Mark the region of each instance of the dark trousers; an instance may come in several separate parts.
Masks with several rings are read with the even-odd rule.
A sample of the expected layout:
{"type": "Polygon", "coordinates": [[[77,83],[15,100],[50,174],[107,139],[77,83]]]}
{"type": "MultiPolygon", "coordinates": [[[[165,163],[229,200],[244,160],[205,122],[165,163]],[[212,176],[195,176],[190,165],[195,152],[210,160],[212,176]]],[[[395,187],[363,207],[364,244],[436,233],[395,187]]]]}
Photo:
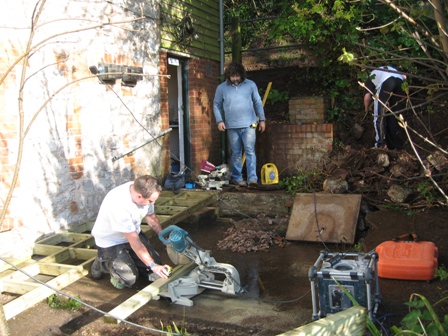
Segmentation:
{"type": "MultiPolygon", "coordinates": [[[[139,258],[128,243],[122,244],[106,248],[102,248],[98,247],[98,259],[100,263],[102,273],[109,273],[119,282],[127,287],[131,287],[136,281],[139,275],[147,275],[152,272],[139,258]]],[[[162,264],[161,258],[155,249],[151,246],[147,237],[143,232],[140,232],[139,237],[141,241],[148,251],[156,264],[162,264]]]]}
{"type": "Polygon", "coordinates": [[[378,116],[375,123],[376,132],[379,138],[377,141],[377,148],[386,145],[388,149],[403,149],[403,131],[396,118],[399,114],[395,116],[385,112],[384,104],[390,108],[390,110],[394,112],[402,110],[406,107],[405,100],[406,95],[402,88],[403,81],[401,79],[394,77],[390,77],[382,84],[380,93],[379,93],[378,112],[378,116]]]}

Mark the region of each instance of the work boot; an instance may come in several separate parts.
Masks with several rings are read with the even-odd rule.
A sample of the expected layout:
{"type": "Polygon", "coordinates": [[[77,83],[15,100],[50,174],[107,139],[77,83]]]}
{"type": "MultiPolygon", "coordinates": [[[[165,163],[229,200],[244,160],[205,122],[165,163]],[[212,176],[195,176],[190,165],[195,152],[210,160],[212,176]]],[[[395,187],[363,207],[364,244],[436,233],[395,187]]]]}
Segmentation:
{"type": "Polygon", "coordinates": [[[101,265],[100,261],[99,261],[98,257],[96,257],[91,267],[90,272],[91,272],[92,278],[98,280],[102,278],[101,265]]]}
{"type": "Polygon", "coordinates": [[[249,187],[252,188],[258,188],[258,182],[256,181],[249,181],[249,187]]]}
{"type": "Polygon", "coordinates": [[[233,180],[232,179],[231,184],[236,185],[240,187],[245,187],[247,186],[247,182],[243,180],[236,182],[238,181],[233,180]]]}
{"type": "Polygon", "coordinates": [[[116,288],[118,289],[122,289],[126,286],[122,284],[112,276],[110,280],[111,284],[116,288]]]}

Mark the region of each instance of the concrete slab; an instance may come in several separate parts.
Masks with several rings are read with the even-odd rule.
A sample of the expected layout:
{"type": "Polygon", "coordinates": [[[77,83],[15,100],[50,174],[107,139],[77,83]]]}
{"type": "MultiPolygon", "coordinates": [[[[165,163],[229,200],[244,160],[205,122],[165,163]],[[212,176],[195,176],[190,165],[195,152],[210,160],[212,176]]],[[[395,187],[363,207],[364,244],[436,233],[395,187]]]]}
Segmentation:
{"type": "Polygon", "coordinates": [[[340,242],[354,244],[357,222],[361,201],[361,195],[335,194],[328,194],[320,193],[318,194],[297,194],[295,197],[286,236],[286,240],[298,240],[302,241],[339,243],[340,242]]]}

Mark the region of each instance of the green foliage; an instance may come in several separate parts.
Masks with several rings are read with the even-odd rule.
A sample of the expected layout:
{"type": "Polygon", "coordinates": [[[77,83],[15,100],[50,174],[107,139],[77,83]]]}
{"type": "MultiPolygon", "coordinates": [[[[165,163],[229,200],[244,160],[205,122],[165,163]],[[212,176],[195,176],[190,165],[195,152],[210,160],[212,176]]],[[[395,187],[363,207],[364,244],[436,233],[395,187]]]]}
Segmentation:
{"type": "Polygon", "coordinates": [[[354,248],[355,252],[360,252],[362,249],[362,244],[363,243],[359,242],[355,244],[354,243],[354,248]]]}
{"type": "Polygon", "coordinates": [[[284,178],[279,181],[279,187],[286,190],[286,192],[294,195],[298,193],[307,193],[315,191],[322,190],[322,184],[326,177],[321,171],[315,170],[308,171],[300,169],[298,169],[297,173],[289,177],[284,178]]]}
{"type": "Polygon", "coordinates": [[[428,181],[424,181],[420,183],[419,183],[417,187],[417,190],[420,194],[426,201],[430,203],[437,199],[438,193],[433,184],[428,181]]]}
{"type": "Polygon", "coordinates": [[[183,326],[180,328],[174,323],[176,322],[172,322],[172,326],[168,324],[166,327],[164,325],[162,321],[160,321],[161,325],[161,330],[164,331],[168,332],[168,334],[166,335],[172,336],[173,334],[173,332],[177,334],[184,335],[188,335],[187,331],[183,326]]]}
{"type": "MultiPolygon", "coordinates": [[[[372,336],[381,336],[381,332],[380,331],[370,318],[371,317],[367,316],[367,328],[372,336]]],[[[344,293],[351,301],[354,306],[358,306],[359,304],[349,291],[343,286],[333,277],[332,278],[344,293]]]]}
{"type": "Polygon", "coordinates": [[[448,315],[445,315],[444,320],[441,322],[430,303],[424,296],[415,293],[411,295],[410,301],[405,305],[408,305],[410,309],[409,313],[401,321],[401,327],[392,326],[391,330],[394,335],[401,335],[405,334],[410,335],[425,335],[432,336],[447,335],[448,327],[448,315]]]}
{"type": "MultiPolygon", "coordinates": [[[[265,105],[273,105],[277,103],[281,103],[289,101],[289,97],[288,92],[279,92],[278,90],[274,89],[270,89],[265,105]]],[[[265,97],[264,96],[266,90],[263,88],[260,88],[259,91],[261,97],[265,97]]]]}
{"type": "MultiPolygon", "coordinates": [[[[75,300],[71,298],[65,299],[56,294],[52,294],[47,300],[49,306],[53,308],[68,310],[76,311],[82,307],[82,304],[75,300]]],[[[77,296],[76,299],[80,299],[77,296]]]]}
{"type": "Polygon", "coordinates": [[[165,327],[162,321],[160,321],[161,325],[161,330],[164,331],[168,332],[168,335],[171,336],[173,332],[180,335],[188,335],[188,333],[185,327],[185,308],[184,306],[183,313],[183,317],[182,322],[180,328],[174,323],[176,322],[172,322],[172,326],[169,324],[165,327]]]}
{"type": "Polygon", "coordinates": [[[438,278],[436,277],[440,278],[441,281],[444,281],[448,279],[448,273],[444,265],[438,267],[435,272],[435,277],[438,278]]]}
{"type": "Polygon", "coordinates": [[[400,206],[392,203],[388,203],[384,205],[384,208],[389,209],[396,212],[401,212],[402,210],[400,206]]]}

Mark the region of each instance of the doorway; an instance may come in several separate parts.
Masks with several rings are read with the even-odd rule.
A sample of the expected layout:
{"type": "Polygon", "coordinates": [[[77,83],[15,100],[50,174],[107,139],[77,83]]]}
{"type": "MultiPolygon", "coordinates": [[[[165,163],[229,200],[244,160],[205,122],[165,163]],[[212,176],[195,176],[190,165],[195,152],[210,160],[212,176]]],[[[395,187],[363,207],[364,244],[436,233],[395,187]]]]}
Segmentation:
{"type": "Polygon", "coordinates": [[[168,75],[170,75],[170,79],[168,81],[168,96],[169,118],[169,127],[173,129],[170,133],[170,148],[171,172],[184,171],[189,162],[185,162],[188,158],[188,150],[189,146],[188,137],[188,127],[189,123],[188,112],[188,96],[185,94],[188,92],[187,85],[187,61],[175,57],[169,56],[168,59],[168,75]]]}

